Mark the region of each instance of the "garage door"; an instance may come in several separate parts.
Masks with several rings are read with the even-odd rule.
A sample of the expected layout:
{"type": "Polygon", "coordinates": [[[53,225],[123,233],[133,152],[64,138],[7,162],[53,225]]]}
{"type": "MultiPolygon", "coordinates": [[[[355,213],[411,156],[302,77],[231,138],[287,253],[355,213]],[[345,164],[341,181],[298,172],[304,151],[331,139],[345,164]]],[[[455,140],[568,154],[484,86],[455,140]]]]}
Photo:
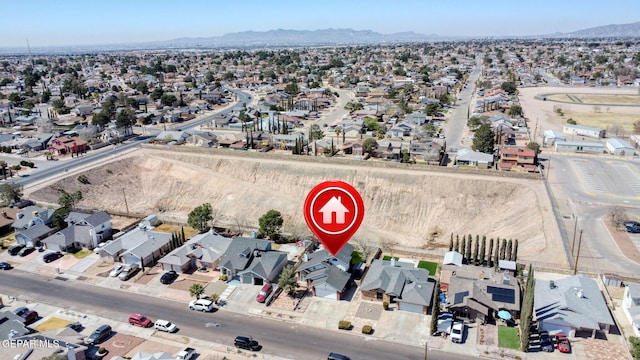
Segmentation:
{"type": "Polygon", "coordinates": [[[337,292],[334,290],[322,287],[317,287],[315,288],[316,292],[316,296],[324,298],[336,300],[337,298],[337,292]]]}
{"type": "Polygon", "coordinates": [[[552,335],[558,333],[563,333],[569,336],[572,336],[571,328],[572,327],[561,324],[557,324],[548,322],[545,321],[540,324],[540,330],[543,331],[547,331],[552,335]]]}
{"type": "Polygon", "coordinates": [[[412,304],[401,302],[399,304],[399,310],[405,311],[422,314],[423,312],[423,306],[418,304],[412,304]]]}

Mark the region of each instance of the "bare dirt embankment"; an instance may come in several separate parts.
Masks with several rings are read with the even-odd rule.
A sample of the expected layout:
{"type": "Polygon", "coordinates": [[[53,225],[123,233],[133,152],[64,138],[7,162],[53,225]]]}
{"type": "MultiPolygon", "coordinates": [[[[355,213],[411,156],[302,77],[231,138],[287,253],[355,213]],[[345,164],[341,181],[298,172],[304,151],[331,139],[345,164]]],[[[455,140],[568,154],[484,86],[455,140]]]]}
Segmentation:
{"type": "Polygon", "coordinates": [[[84,194],[80,206],[125,212],[125,195],[130,212],[146,214],[151,213],[186,222],[187,214],[195,207],[209,202],[214,210],[215,226],[240,227],[244,229],[258,228],[258,218],[271,208],[280,211],[285,219],[284,231],[298,235],[310,234],[304,221],[302,207],[307,193],[318,183],[327,180],[343,180],[355,186],[364,198],[366,216],[356,237],[376,242],[387,241],[408,247],[424,248],[433,232],[440,232],[436,241],[442,246],[448,246],[450,234],[467,234],[519,240],[519,258],[557,264],[566,264],[559,234],[542,181],[462,174],[414,171],[395,168],[382,168],[280,160],[247,158],[233,156],[189,153],[142,149],[126,157],[83,172],[91,184],[80,184],[76,173],[54,183],[27,190],[30,197],[38,201],[55,203],[63,190],[69,192],[80,190],[84,194]]]}

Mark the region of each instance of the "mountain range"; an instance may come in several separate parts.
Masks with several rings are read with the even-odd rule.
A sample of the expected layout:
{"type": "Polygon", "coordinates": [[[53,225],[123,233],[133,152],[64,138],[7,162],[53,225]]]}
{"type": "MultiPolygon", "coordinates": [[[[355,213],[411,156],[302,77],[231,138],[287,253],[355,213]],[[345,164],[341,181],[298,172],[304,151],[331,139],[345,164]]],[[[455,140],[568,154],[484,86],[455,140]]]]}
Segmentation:
{"type": "MultiPolygon", "coordinates": [[[[330,28],[318,30],[292,30],[280,29],[265,31],[246,31],[226,34],[221,36],[180,38],[163,41],[86,46],[44,47],[32,48],[28,50],[35,54],[56,54],[88,52],[164,49],[203,49],[258,48],[302,46],[328,46],[384,44],[418,42],[461,41],[477,39],[479,37],[463,37],[445,36],[434,34],[427,35],[414,32],[401,32],[389,34],[383,34],[369,30],[337,29],[330,28]]],[[[567,33],[559,33],[531,36],[511,36],[487,37],[491,39],[537,39],[554,38],[558,39],[583,38],[617,38],[640,37],[640,22],[625,24],[615,24],[590,28],[567,33]]],[[[21,48],[0,48],[0,54],[25,54],[27,49],[21,48]]]]}

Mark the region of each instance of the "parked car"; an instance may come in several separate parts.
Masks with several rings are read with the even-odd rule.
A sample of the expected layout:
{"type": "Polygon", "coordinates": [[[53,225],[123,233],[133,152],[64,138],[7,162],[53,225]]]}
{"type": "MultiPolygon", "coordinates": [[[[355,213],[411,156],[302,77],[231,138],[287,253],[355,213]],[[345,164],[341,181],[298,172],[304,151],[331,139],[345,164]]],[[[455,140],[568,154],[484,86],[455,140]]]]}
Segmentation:
{"type": "Polygon", "coordinates": [[[540,342],[541,350],[544,351],[548,352],[552,352],[554,351],[554,347],[549,335],[550,334],[546,331],[541,331],[540,334],[540,342]]]}
{"type": "Polygon", "coordinates": [[[36,311],[32,310],[27,310],[26,312],[21,315],[21,316],[24,320],[25,325],[26,324],[29,324],[35,321],[39,318],[39,314],[36,311]]]}
{"type": "Polygon", "coordinates": [[[177,326],[169,321],[160,319],[159,319],[155,322],[154,326],[156,330],[163,331],[171,333],[175,332],[178,330],[177,326]]]}
{"type": "Polygon", "coordinates": [[[113,268],[110,273],[110,277],[116,277],[121,273],[125,266],[123,265],[125,264],[116,264],[113,268]]]}
{"type": "Polygon", "coordinates": [[[14,310],[14,314],[21,317],[27,312],[30,310],[26,307],[20,307],[14,310]]]}
{"type": "Polygon", "coordinates": [[[462,343],[463,341],[464,329],[464,322],[460,321],[455,321],[452,326],[450,335],[451,337],[451,341],[455,343],[462,343]]]}
{"type": "Polygon", "coordinates": [[[333,353],[333,352],[329,354],[327,360],[350,360],[350,357],[337,353],[333,353]]]}
{"type": "Polygon", "coordinates": [[[24,257],[30,254],[35,251],[35,248],[33,247],[25,247],[20,251],[18,255],[21,257],[24,257]]]}
{"type": "Polygon", "coordinates": [[[176,357],[176,360],[189,360],[193,359],[196,354],[196,352],[194,348],[188,347],[178,353],[176,357]]]}
{"type": "Polygon", "coordinates": [[[61,252],[58,251],[54,252],[48,253],[43,256],[43,261],[46,263],[50,263],[64,256],[63,255],[61,252]]]}
{"type": "Polygon", "coordinates": [[[118,276],[119,280],[126,281],[132,277],[136,274],[140,267],[137,263],[133,263],[135,264],[127,264],[118,276]]]}
{"type": "Polygon", "coordinates": [[[161,276],[160,281],[163,284],[171,284],[178,276],[178,274],[174,271],[170,271],[165,273],[161,276]]]}
{"type": "Polygon", "coordinates": [[[76,321],[76,322],[68,324],[64,327],[70,328],[78,332],[79,332],[83,329],[83,325],[79,322],[76,321]]]}
{"type": "Polygon", "coordinates": [[[98,344],[102,342],[107,339],[110,335],[112,331],[112,330],[111,326],[107,325],[102,325],[94,331],[85,339],[85,343],[92,345],[98,344]]]}
{"type": "Polygon", "coordinates": [[[640,222],[636,221],[633,221],[629,220],[631,221],[626,221],[622,224],[627,228],[636,226],[640,226],[640,222]]]}
{"type": "Polygon", "coordinates": [[[12,265],[6,262],[0,262],[0,269],[3,270],[8,270],[12,269],[12,265]]]}
{"type": "Polygon", "coordinates": [[[250,337],[241,336],[237,336],[234,341],[234,346],[238,348],[254,351],[257,351],[261,348],[258,342],[254,340],[250,337]]]}
{"type": "Polygon", "coordinates": [[[153,323],[150,319],[140,314],[136,313],[135,314],[131,314],[128,319],[128,322],[132,325],[134,325],[144,327],[150,327],[154,324],[153,323]]]}
{"type": "Polygon", "coordinates": [[[12,256],[16,256],[24,247],[25,249],[25,245],[21,244],[17,244],[12,246],[6,251],[12,256]]]}
{"type": "Polygon", "coordinates": [[[199,299],[195,300],[192,300],[189,304],[189,308],[192,310],[197,310],[205,312],[211,312],[214,310],[213,305],[213,301],[206,299],[199,299]]]}
{"type": "Polygon", "coordinates": [[[265,284],[261,289],[256,297],[256,301],[260,303],[264,303],[268,296],[269,296],[273,289],[272,284],[265,284]]]}
{"type": "Polygon", "coordinates": [[[555,341],[558,351],[562,352],[563,353],[571,353],[571,346],[569,341],[565,334],[561,333],[559,333],[554,336],[555,341]]]}
{"type": "Polygon", "coordinates": [[[627,228],[627,232],[632,233],[640,233],[640,225],[636,225],[628,227],[627,228]]]}

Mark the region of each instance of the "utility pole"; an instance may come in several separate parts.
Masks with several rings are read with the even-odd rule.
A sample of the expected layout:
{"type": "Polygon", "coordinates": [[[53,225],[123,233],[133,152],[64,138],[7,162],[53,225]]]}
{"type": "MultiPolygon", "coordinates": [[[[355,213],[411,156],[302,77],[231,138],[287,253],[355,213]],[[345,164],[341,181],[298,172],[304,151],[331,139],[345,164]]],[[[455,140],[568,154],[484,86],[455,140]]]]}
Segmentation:
{"type": "Polygon", "coordinates": [[[576,275],[578,267],[578,262],[580,254],[580,251],[582,239],[583,230],[581,230],[579,240],[578,246],[577,253],[574,266],[574,275],[576,275]]]}
{"type": "Polygon", "coordinates": [[[573,258],[574,253],[574,249],[576,237],[577,227],[577,217],[574,215],[573,215],[575,219],[574,225],[573,240],[571,250],[571,255],[573,258]]]}
{"type": "Polygon", "coordinates": [[[128,203],[127,202],[126,195],[124,187],[122,190],[124,199],[125,206],[127,215],[129,215],[128,203]]]}

